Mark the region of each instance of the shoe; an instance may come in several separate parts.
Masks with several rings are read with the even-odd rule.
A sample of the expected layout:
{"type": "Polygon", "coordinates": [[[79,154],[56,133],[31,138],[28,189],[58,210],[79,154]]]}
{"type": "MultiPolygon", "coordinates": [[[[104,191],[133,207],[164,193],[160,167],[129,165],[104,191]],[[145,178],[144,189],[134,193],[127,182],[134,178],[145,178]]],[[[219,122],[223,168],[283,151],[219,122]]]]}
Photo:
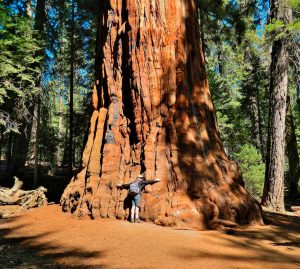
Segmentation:
{"type": "Polygon", "coordinates": [[[134,219],[130,219],[130,222],[133,223],[134,223],[134,219]]]}
{"type": "Polygon", "coordinates": [[[143,222],[139,219],[137,219],[136,218],[135,223],[141,223],[143,222]]]}

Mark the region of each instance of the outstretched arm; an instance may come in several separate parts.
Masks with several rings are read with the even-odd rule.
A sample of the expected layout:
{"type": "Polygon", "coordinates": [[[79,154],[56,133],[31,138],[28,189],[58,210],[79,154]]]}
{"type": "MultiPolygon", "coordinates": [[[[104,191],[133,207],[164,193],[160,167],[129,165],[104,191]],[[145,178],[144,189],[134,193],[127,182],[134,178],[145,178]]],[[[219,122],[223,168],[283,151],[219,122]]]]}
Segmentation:
{"type": "Polygon", "coordinates": [[[151,185],[160,181],[160,180],[158,177],[157,179],[151,180],[145,180],[141,182],[142,186],[145,186],[151,184],[151,185]]]}
{"type": "Polygon", "coordinates": [[[122,190],[123,189],[129,189],[130,185],[130,183],[124,184],[123,184],[119,183],[121,184],[117,184],[117,188],[122,190]]]}

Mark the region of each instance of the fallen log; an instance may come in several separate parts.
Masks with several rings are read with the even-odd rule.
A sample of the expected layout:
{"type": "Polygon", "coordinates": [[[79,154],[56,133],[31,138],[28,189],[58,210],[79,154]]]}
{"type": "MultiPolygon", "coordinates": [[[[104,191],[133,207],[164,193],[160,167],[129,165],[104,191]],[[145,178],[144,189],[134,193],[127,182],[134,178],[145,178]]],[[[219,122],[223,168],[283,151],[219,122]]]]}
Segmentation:
{"type": "Polygon", "coordinates": [[[14,185],[11,189],[2,187],[0,187],[0,205],[17,205],[21,206],[21,210],[23,210],[35,207],[39,207],[45,205],[47,205],[47,199],[45,195],[45,192],[47,192],[47,189],[41,186],[34,190],[25,191],[20,189],[22,188],[23,182],[16,177],[14,177],[14,185]]]}
{"type": "Polygon", "coordinates": [[[294,212],[300,211],[300,206],[291,206],[291,210],[294,212]]]}

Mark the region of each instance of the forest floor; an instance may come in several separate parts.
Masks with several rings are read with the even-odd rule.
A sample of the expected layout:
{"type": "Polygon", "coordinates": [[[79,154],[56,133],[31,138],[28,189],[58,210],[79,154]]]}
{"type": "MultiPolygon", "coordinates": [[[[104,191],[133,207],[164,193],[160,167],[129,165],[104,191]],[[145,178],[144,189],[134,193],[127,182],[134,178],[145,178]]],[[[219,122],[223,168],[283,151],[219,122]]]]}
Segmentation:
{"type": "MultiPolygon", "coordinates": [[[[264,213],[268,225],[243,229],[216,231],[204,231],[182,230],[157,226],[149,223],[134,224],[124,221],[106,219],[88,220],[89,219],[79,220],[69,214],[63,213],[57,204],[35,209],[0,220],[0,267],[6,269],[67,268],[179,268],[217,268],[244,269],[257,268],[262,269],[275,268],[282,269],[287,268],[300,269],[300,217],[290,216],[266,212],[264,213]]],[[[15,210],[15,207],[1,206],[0,212],[8,213],[15,210]]]]}

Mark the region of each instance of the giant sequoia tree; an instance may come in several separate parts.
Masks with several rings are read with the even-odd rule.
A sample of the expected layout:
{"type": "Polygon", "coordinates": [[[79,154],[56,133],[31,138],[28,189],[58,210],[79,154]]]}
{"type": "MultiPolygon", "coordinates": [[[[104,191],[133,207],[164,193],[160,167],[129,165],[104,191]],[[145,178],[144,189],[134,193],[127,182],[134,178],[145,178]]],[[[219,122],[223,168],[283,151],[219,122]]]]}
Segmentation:
{"type": "Polygon", "coordinates": [[[61,199],[63,210],[72,212],[79,216],[127,218],[128,213],[126,199],[127,192],[117,190],[116,184],[130,181],[143,171],[148,179],[158,177],[162,179],[160,183],[148,187],[143,196],[141,215],[143,219],[163,225],[173,225],[191,227],[202,229],[222,223],[234,223],[244,224],[261,222],[261,213],[259,205],[242,186],[243,182],[237,165],[225,155],[217,128],[215,112],[210,95],[204,65],[203,55],[199,43],[199,34],[197,12],[194,0],[112,0],[101,2],[97,42],[96,65],[96,77],[97,81],[92,94],[92,113],[88,138],[82,157],[81,169],[66,188],[61,199]]]}

